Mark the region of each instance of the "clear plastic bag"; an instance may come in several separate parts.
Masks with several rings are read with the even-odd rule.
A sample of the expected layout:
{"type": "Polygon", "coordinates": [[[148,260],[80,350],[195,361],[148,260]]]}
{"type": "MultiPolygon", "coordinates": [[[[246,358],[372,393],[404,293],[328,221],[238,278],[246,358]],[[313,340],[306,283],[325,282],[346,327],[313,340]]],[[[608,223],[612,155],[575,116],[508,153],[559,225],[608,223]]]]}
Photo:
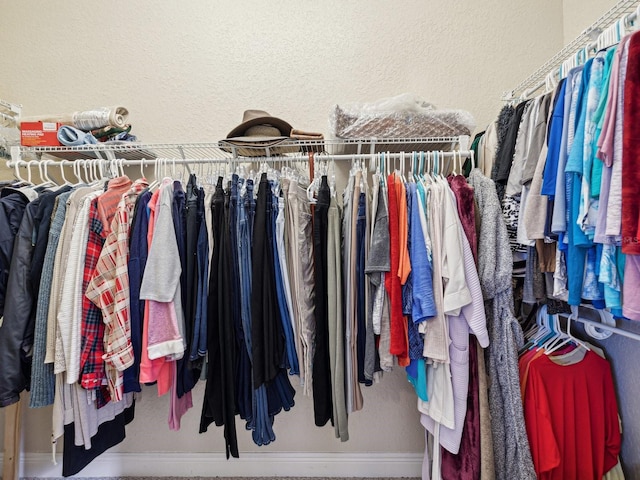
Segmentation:
{"type": "Polygon", "coordinates": [[[464,110],[440,109],[412,94],[402,94],[397,96],[386,98],[370,103],[352,103],[341,105],[336,105],[330,115],[329,124],[331,134],[338,138],[415,138],[470,135],[475,127],[475,121],[470,112],[464,110]]]}

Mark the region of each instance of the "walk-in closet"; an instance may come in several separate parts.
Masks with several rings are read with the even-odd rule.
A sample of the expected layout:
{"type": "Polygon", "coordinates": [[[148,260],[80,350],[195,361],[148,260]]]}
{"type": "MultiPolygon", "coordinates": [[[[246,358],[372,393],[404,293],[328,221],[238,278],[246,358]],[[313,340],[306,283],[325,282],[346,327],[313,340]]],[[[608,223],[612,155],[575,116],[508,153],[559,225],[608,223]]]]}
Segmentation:
{"type": "Polygon", "coordinates": [[[304,2],[115,2],[91,5],[73,0],[58,5],[30,0],[2,5],[0,36],[3,66],[0,70],[0,366],[0,445],[3,479],[192,478],[404,478],[428,480],[640,480],[640,378],[636,364],[640,335],[640,172],[635,163],[640,156],[640,2],[636,0],[436,2],[367,0],[304,2]]]}

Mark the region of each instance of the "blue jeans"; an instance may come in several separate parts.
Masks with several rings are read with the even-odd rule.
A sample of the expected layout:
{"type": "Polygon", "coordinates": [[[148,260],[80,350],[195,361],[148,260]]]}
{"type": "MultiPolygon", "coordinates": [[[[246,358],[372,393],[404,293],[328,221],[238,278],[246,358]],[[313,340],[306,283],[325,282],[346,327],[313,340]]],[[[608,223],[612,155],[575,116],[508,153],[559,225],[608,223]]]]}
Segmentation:
{"type": "Polygon", "coordinates": [[[274,233],[272,236],[272,241],[274,253],[274,264],[276,292],[279,310],[285,338],[285,352],[286,350],[285,366],[290,369],[290,375],[299,375],[299,370],[298,359],[296,351],[294,335],[286,299],[277,245],[277,238],[275,234],[278,211],[278,197],[274,195],[272,205],[275,205],[271,212],[272,230],[274,233]]]}
{"type": "Polygon", "coordinates": [[[198,207],[199,229],[197,243],[196,259],[197,263],[197,282],[196,309],[194,323],[194,333],[189,360],[194,361],[205,356],[207,349],[207,299],[208,291],[209,249],[207,227],[206,228],[204,205],[204,193],[201,188],[198,193],[198,207]]]}

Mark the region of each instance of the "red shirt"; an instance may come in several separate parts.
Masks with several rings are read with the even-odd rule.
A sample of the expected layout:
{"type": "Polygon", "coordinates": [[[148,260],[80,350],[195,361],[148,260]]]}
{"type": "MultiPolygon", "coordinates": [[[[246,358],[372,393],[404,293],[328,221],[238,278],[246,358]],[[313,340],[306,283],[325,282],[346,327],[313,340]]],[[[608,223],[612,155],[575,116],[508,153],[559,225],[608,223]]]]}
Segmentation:
{"type": "Polygon", "coordinates": [[[581,362],[564,366],[554,363],[546,354],[530,362],[528,380],[524,401],[524,413],[534,466],[540,480],[602,480],[603,475],[616,465],[621,446],[621,439],[616,398],[609,362],[589,350],[581,362]]]}
{"type": "Polygon", "coordinates": [[[397,195],[395,175],[388,175],[388,196],[390,247],[390,271],[385,277],[385,287],[389,296],[390,316],[390,353],[397,356],[399,365],[404,366],[409,365],[408,350],[407,320],[402,314],[402,301],[401,280],[398,275],[401,257],[399,205],[397,195]]]}

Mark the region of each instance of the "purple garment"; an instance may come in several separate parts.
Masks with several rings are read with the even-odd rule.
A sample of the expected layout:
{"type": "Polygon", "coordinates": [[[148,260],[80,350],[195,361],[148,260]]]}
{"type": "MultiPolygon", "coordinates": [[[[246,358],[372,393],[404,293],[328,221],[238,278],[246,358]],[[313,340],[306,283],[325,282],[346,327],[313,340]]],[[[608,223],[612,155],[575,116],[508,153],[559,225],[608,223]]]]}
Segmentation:
{"type": "Polygon", "coordinates": [[[477,260],[477,235],[475,225],[475,211],[473,187],[468,184],[465,177],[461,175],[454,176],[450,175],[447,179],[451,189],[455,195],[458,213],[463,229],[471,248],[474,260],[477,260]]]}
{"type": "Polygon", "coordinates": [[[460,447],[458,454],[453,454],[442,448],[442,458],[441,475],[443,480],[478,480],[481,474],[480,419],[479,394],[479,374],[478,369],[477,342],[475,338],[469,337],[469,385],[467,401],[467,409],[460,447]]]}
{"type": "Polygon", "coordinates": [[[595,243],[605,244],[608,243],[615,244],[616,238],[606,235],[607,213],[608,202],[610,190],[612,173],[612,166],[603,165],[600,190],[598,215],[595,228],[594,239],[595,243]]]}
{"type": "MultiPolygon", "coordinates": [[[[472,302],[462,307],[460,315],[456,316],[446,315],[449,323],[449,336],[451,341],[449,347],[451,377],[453,390],[455,427],[451,429],[440,425],[440,445],[452,453],[457,454],[460,448],[463,428],[465,423],[469,382],[469,331],[474,332],[481,346],[486,347],[489,343],[489,338],[486,329],[486,318],[483,298],[478,276],[470,247],[466,237],[462,237],[464,257],[464,267],[467,284],[471,293],[472,302]]],[[[427,415],[421,414],[421,423],[427,430],[433,433],[435,429],[435,421],[427,415]]]]}

